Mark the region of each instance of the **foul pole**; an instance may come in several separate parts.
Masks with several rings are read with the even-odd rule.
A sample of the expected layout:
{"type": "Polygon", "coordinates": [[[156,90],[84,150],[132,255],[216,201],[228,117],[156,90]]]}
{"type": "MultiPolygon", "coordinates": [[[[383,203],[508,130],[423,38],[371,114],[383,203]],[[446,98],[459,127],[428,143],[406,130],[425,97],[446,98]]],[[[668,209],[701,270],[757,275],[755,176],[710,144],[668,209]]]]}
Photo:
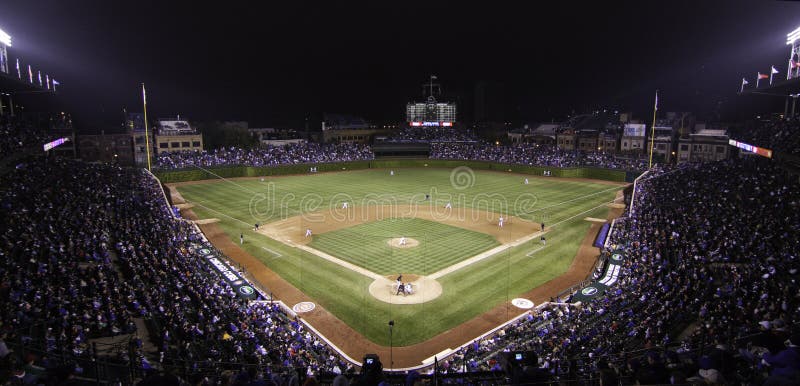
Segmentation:
{"type": "Polygon", "coordinates": [[[144,123],[145,131],[146,145],[146,149],[147,165],[148,171],[151,171],[151,160],[149,142],[149,137],[147,117],[146,102],[146,93],[144,83],[142,83],[143,108],[144,114],[144,123]]]}
{"type": "Polygon", "coordinates": [[[654,107],[653,118],[651,129],[651,134],[649,162],[649,168],[653,167],[652,166],[653,153],[654,145],[654,132],[656,121],[656,114],[658,106],[658,90],[656,90],[654,107]]]}

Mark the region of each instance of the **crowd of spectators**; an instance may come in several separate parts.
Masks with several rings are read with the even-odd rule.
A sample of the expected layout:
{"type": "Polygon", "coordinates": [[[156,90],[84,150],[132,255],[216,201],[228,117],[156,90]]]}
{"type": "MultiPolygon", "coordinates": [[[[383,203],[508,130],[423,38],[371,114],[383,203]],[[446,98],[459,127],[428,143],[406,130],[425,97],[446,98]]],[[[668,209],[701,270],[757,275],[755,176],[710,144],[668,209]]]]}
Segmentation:
{"type": "Polygon", "coordinates": [[[4,156],[24,148],[31,146],[39,146],[40,150],[42,145],[54,139],[54,136],[50,134],[45,130],[38,129],[20,120],[7,115],[0,115],[0,155],[4,156]]]}
{"type": "MultiPolygon", "coordinates": [[[[535,353],[531,376],[538,380],[602,378],[604,384],[620,379],[643,383],[743,383],[800,384],[800,281],[800,238],[800,184],[767,159],[734,159],[708,164],[687,164],[674,169],[654,168],[638,182],[632,208],[611,231],[611,250],[623,249],[625,257],[618,282],[595,301],[577,305],[554,304],[527,316],[484,339],[472,343],[441,363],[442,372],[503,371],[503,355],[511,350],[535,353]]],[[[340,374],[353,369],[304,326],[273,302],[244,300],[200,255],[199,248],[212,248],[192,224],[173,217],[157,181],[144,171],[52,159],[26,161],[0,180],[0,223],[5,230],[0,239],[0,361],[14,377],[31,364],[11,361],[4,342],[42,342],[43,353],[67,353],[76,357],[91,355],[91,339],[128,334],[141,334],[134,321],[140,318],[154,321],[156,352],[147,352],[138,344],[118,360],[133,362],[137,368],[165,367],[180,368],[196,383],[227,382],[245,384],[259,380],[283,385],[299,375],[281,369],[302,367],[309,374],[340,374]],[[247,369],[233,364],[259,365],[247,369]]],[[[589,164],[607,167],[614,164],[594,154],[562,155],[549,146],[487,147],[485,157],[477,145],[434,144],[442,158],[466,158],[535,165],[572,166],[589,164]]],[[[247,162],[238,149],[229,149],[210,159],[247,162]]]]}
{"type": "Polygon", "coordinates": [[[577,306],[551,306],[463,349],[444,365],[459,371],[499,368],[498,355],[510,350],[531,350],[539,356],[536,366],[552,379],[576,379],[582,377],[599,377],[613,385],[620,379],[647,384],[663,383],[742,384],[800,384],[800,337],[796,323],[800,314],[800,262],[798,258],[800,223],[800,184],[768,161],[760,160],[732,160],[703,165],[690,165],[667,172],[655,170],[638,184],[634,205],[636,211],[617,223],[612,235],[612,249],[623,248],[626,256],[619,283],[596,301],[577,306]]]}
{"type": "Polygon", "coordinates": [[[787,154],[796,155],[800,155],[800,119],[794,118],[789,120],[781,119],[774,119],[758,121],[751,126],[732,128],[730,132],[730,138],[756,146],[787,154]]]}
{"type": "Polygon", "coordinates": [[[448,142],[473,142],[478,140],[472,131],[463,128],[427,126],[425,127],[411,127],[404,127],[382,140],[385,142],[402,142],[425,143],[448,142]]]}
{"type": "Polygon", "coordinates": [[[156,167],[160,169],[178,169],[196,167],[227,166],[271,166],[310,163],[319,163],[366,160],[372,160],[374,156],[369,146],[349,143],[337,144],[299,143],[279,146],[271,146],[260,148],[246,149],[234,147],[217,149],[210,151],[165,152],[158,155],[156,163],[156,167]]]}
{"type": "Polygon", "coordinates": [[[647,169],[647,160],[621,158],[609,153],[597,152],[587,152],[558,149],[555,145],[527,144],[498,145],[482,142],[477,143],[438,143],[432,144],[430,158],[440,159],[477,160],[523,165],[563,167],[588,166],[617,169],[634,170],[640,171],[647,169]]]}
{"type": "MultiPolygon", "coordinates": [[[[158,352],[145,352],[139,338],[133,339],[132,351],[123,351],[118,359],[141,369],[164,367],[180,368],[187,373],[209,378],[213,384],[226,365],[249,363],[276,371],[259,377],[279,377],[281,368],[303,368],[312,373],[346,371],[348,366],[301,323],[270,301],[248,301],[240,297],[220,274],[206,263],[198,251],[200,247],[211,248],[192,224],[173,217],[156,180],[141,170],[122,169],[112,166],[87,164],[55,158],[47,161],[32,161],[21,164],[4,178],[0,195],[0,222],[5,230],[0,241],[0,335],[2,342],[25,342],[32,347],[37,339],[44,354],[68,354],[76,358],[92,355],[90,341],[97,338],[126,334],[148,334],[137,330],[135,319],[152,320],[157,331],[152,338],[158,352]]],[[[26,363],[4,362],[13,374],[23,373],[26,363]]]]}

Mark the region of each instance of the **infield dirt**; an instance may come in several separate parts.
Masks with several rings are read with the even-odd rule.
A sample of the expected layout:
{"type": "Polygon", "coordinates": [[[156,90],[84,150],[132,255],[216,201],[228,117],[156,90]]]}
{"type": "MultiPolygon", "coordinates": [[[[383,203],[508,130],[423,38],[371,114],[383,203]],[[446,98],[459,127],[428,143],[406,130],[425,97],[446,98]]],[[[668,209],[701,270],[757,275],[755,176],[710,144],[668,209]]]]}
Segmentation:
{"type": "Polygon", "coordinates": [[[305,229],[311,229],[313,236],[365,223],[387,219],[416,218],[434,221],[444,224],[491,235],[504,244],[539,231],[541,225],[512,216],[504,216],[504,227],[498,226],[499,215],[496,213],[468,208],[455,208],[450,210],[426,205],[377,205],[373,206],[352,206],[347,209],[338,209],[315,212],[280,220],[261,226],[258,232],[280,241],[304,245],[310,243],[313,237],[305,237],[305,229]]]}

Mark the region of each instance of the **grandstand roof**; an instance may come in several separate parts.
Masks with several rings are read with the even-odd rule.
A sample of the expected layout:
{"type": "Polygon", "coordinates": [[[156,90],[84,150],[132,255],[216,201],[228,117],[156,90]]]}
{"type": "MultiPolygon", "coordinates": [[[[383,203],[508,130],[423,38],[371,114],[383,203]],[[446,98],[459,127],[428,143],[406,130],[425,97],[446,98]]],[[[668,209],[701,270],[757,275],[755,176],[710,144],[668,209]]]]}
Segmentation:
{"type": "Polygon", "coordinates": [[[761,94],[774,95],[779,94],[784,95],[800,93],[800,77],[788,80],[775,80],[771,86],[765,82],[766,84],[757,88],[746,88],[738,95],[757,95],[761,94]]]}
{"type": "Polygon", "coordinates": [[[699,136],[726,136],[727,134],[727,130],[721,129],[702,129],[690,135],[699,136]]]}
{"type": "Polygon", "coordinates": [[[554,136],[555,134],[556,129],[561,125],[559,124],[541,124],[533,130],[534,135],[539,135],[554,136]]]}
{"type": "Polygon", "coordinates": [[[22,80],[11,74],[8,74],[0,71],[0,92],[13,94],[18,93],[26,93],[43,92],[48,93],[53,91],[49,90],[45,87],[42,87],[37,84],[32,83],[22,80]]]}

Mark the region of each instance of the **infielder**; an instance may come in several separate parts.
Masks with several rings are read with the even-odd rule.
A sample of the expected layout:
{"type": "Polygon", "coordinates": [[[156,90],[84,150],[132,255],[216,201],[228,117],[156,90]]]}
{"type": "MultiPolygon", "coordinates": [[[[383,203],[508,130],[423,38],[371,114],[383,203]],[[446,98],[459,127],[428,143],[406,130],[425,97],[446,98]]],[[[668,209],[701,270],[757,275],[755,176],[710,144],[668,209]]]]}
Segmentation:
{"type": "Polygon", "coordinates": [[[312,232],[310,228],[307,228],[305,233],[305,237],[310,237],[312,234],[312,232]]]}
{"type": "Polygon", "coordinates": [[[342,209],[348,209],[348,202],[343,202],[342,207],[342,209]]]}
{"type": "Polygon", "coordinates": [[[499,218],[498,226],[502,228],[503,227],[504,219],[502,216],[500,217],[499,218]]]}
{"type": "Polygon", "coordinates": [[[451,203],[449,202],[447,202],[445,206],[445,209],[452,209],[451,203]]]}

